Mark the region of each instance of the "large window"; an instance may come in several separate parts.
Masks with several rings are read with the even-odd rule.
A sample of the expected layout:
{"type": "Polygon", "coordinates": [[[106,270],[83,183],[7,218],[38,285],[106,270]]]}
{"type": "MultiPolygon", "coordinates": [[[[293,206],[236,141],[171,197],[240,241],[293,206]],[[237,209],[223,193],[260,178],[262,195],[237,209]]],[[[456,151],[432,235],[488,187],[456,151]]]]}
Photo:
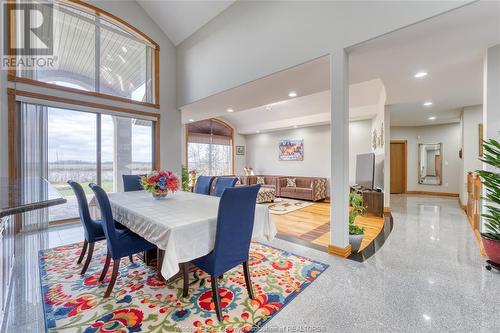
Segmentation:
{"type": "Polygon", "coordinates": [[[198,175],[212,175],[216,176],[233,174],[233,131],[231,127],[221,121],[214,119],[210,119],[193,123],[187,125],[187,161],[189,170],[196,170],[198,175]]]}
{"type": "MultiPolygon", "coordinates": [[[[158,66],[158,45],[131,28],[122,24],[115,18],[94,8],[86,7],[83,4],[65,1],[53,1],[53,8],[45,6],[43,21],[49,18],[53,23],[54,56],[57,57],[53,68],[42,68],[38,67],[33,70],[20,67],[16,70],[15,79],[33,80],[56,86],[79,90],[86,93],[96,93],[103,96],[111,96],[137,102],[157,105],[157,82],[155,65],[158,66]]],[[[16,41],[23,40],[20,35],[23,30],[19,26],[16,30],[16,41]]],[[[18,17],[18,23],[23,21],[18,17]]]]}
{"type": "Polygon", "coordinates": [[[26,157],[19,164],[23,175],[44,177],[67,199],[67,203],[49,208],[48,215],[49,221],[58,221],[78,217],[78,205],[72,189],[67,183],[69,179],[79,182],[83,187],[90,202],[93,193],[87,185],[92,182],[99,184],[108,192],[123,191],[122,174],[144,174],[153,170],[153,141],[154,133],[152,120],[66,109],[26,103],[21,103],[22,116],[20,120],[24,135],[31,140],[23,139],[21,150],[26,157]]]}

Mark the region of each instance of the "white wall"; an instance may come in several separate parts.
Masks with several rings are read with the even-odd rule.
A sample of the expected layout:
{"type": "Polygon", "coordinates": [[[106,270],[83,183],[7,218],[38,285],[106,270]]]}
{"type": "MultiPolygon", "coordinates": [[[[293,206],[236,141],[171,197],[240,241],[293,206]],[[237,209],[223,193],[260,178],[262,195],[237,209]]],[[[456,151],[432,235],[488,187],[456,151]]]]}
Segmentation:
{"type": "Polygon", "coordinates": [[[178,62],[178,105],[182,106],[208,96],[279,71],[367,40],[460,6],[469,1],[287,1],[238,1],[178,46],[177,50],[178,62]]]}
{"type": "MultiPolygon", "coordinates": [[[[294,129],[250,135],[246,135],[246,146],[247,154],[246,165],[253,168],[256,174],[303,176],[324,177],[330,179],[330,154],[331,150],[330,143],[330,125],[317,126],[294,129]],[[304,161],[279,161],[278,154],[278,144],[281,139],[304,139],[304,161]]],[[[349,151],[350,175],[350,184],[355,184],[355,163],[357,154],[371,152],[370,140],[371,138],[371,120],[353,121],[349,125],[350,146],[349,151]]]]}
{"type": "MultiPolygon", "coordinates": [[[[91,97],[85,97],[80,99],[106,104],[111,104],[145,111],[161,113],[161,137],[160,141],[161,157],[161,167],[180,172],[181,158],[181,120],[180,113],[176,107],[176,59],[175,48],[168,38],[135,1],[113,1],[95,0],[90,3],[123,19],[143,32],[157,42],[160,46],[160,109],[138,107],[91,97]]],[[[6,86],[14,87],[51,94],[73,98],[81,98],[70,93],[63,93],[48,89],[43,90],[25,85],[7,82],[7,74],[6,70],[0,70],[0,77],[0,176],[6,176],[8,172],[8,166],[7,145],[8,141],[7,132],[7,107],[6,86]]]]}
{"type": "Polygon", "coordinates": [[[461,121],[462,148],[461,175],[459,179],[460,191],[460,198],[462,205],[466,205],[467,199],[466,176],[469,171],[474,171],[482,168],[482,163],[479,159],[479,124],[483,122],[483,112],[482,105],[465,107],[462,114],[461,121]]]}
{"type": "Polygon", "coordinates": [[[408,157],[407,166],[407,191],[413,191],[444,192],[453,193],[459,193],[460,187],[461,164],[458,153],[460,148],[460,123],[426,126],[410,127],[391,127],[390,132],[392,140],[407,140],[408,157]],[[438,143],[442,143],[442,170],[443,178],[442,185],[426,185],[418,184],[418,143],[426,143],[431,144],[438,143]]]}

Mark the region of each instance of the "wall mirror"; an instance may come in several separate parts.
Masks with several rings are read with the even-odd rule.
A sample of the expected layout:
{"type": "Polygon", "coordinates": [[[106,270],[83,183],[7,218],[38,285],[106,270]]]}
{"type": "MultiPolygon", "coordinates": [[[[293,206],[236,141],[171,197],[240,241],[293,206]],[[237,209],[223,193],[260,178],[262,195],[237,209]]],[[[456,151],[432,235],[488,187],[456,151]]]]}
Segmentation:
{"type": "Polygon", "coordinates": [[[419,160],[419,184],[430,185],[442,185],[442,146],[441,142],[436,144],[419,144],[419,154],[418,152],[419,160]]]}

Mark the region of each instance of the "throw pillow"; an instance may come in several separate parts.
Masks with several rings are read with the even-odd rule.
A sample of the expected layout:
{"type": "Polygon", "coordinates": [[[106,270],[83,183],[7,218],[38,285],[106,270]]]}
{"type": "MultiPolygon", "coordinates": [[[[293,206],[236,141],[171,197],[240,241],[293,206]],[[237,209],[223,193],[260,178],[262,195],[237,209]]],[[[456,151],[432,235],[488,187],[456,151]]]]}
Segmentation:
{"type": "Polygon", "coordinates": [[[257,177],[256,184],[264,185],[265,183],[264,177],[257,177]]]}
{"type": "Polygon", "coordinates": [[[287,182],[287,187],[296,187],[296,179],[294,178],[286,178],[287,182]]]}
{"type": "Polygon", "coordinates": [[[242,184],[241,181],[241,177],[240,179],[238,176],[237,181],[235,185],[237,186],[242,184]]]}

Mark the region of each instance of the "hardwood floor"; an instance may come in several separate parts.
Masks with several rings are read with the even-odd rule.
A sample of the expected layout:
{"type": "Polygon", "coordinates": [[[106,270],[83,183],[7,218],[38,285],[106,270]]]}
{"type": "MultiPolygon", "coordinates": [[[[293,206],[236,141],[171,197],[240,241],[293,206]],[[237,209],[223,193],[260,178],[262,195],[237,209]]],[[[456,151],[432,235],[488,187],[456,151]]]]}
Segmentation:
{"type": "MultiPolygon", "coordinates": [[[[277,227],[279,234],[298,239],[326,248],[330,243],[330,230],[329,226],[330,214],[330,204],[326,202],[321,202],[283,215],[270,214],[277,227]]],[[[373,241],[383,228],[384,224],[384,219],[377,216],[368,215],[364,216],[359,216],[356,220],[356,224],[365,228],[365,235],[361,244],[360,251],[367,247],[373,241]]]]}

